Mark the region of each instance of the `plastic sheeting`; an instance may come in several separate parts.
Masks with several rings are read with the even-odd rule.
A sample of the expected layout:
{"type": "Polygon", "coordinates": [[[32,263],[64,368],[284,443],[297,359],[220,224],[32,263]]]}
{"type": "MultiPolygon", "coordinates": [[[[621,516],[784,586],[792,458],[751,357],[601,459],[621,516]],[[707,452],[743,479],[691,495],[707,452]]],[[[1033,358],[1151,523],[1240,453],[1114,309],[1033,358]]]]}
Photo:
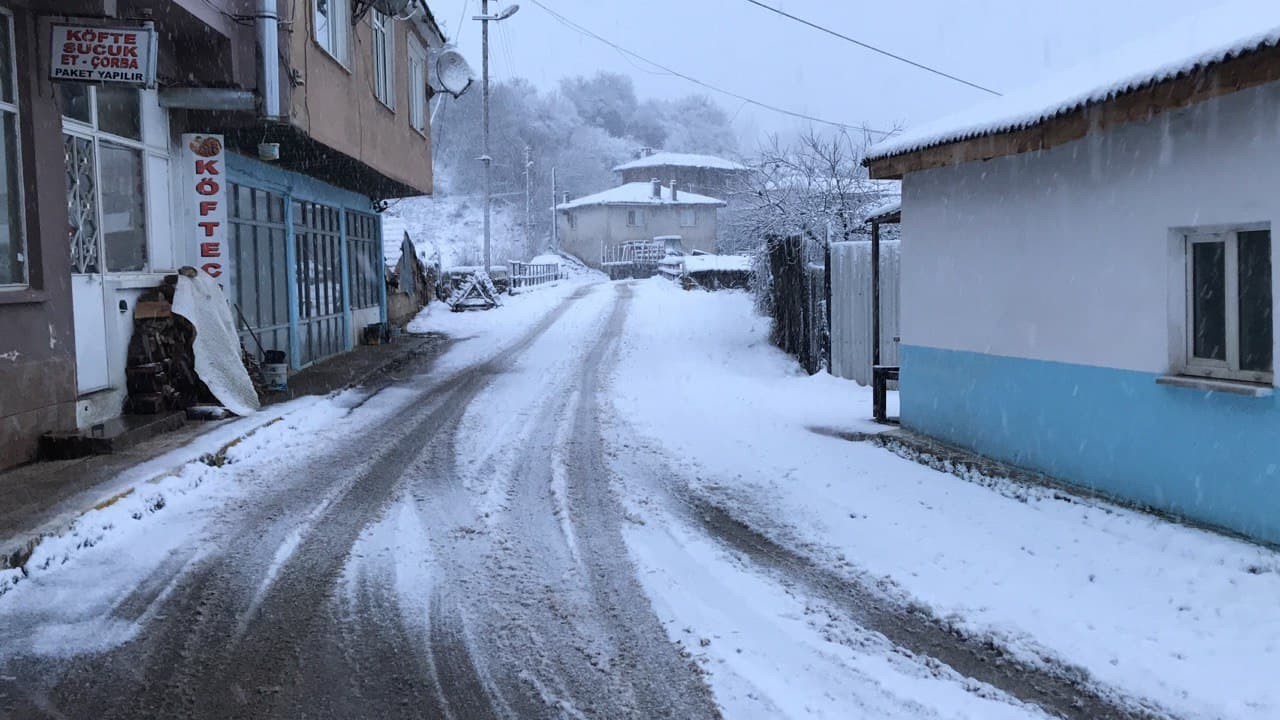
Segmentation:
{"type": "Polygon", "coordinates": [[[200,272],[194,279],[180,275],[171,310],[191,322],[196,331],[193,347],[196,373],[222,405],[235,414],[243,416],[256,412],[260,407],[256,390],[243,364],[241,344],[226,296],[216,280],[200,272]]]}

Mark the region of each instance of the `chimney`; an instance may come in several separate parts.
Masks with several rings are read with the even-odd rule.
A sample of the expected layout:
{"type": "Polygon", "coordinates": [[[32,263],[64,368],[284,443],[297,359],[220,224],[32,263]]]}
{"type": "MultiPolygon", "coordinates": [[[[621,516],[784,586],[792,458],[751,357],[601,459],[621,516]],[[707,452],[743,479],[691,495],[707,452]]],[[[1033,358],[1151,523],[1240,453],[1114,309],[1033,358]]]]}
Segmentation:
{"type": "Polygon", "coordinates": [[[563,192],[562,197],[563,198],[562,202],[567,204],[570,200],[570,193],[566,191],[567,192],[563,192]]]}
{"type": "Polygon", "coordinates": [[[652,188],[653,198],[657,200],[661,200],[661,184],[660,179],[654,178],[651,180],[652,188]]]}
{"type": "Polygon", "coordinates": [[[671,189],[671,198],[674,203],[678,200],[678,196],[677,181],[673,178],[670,185],[671,189]]]}

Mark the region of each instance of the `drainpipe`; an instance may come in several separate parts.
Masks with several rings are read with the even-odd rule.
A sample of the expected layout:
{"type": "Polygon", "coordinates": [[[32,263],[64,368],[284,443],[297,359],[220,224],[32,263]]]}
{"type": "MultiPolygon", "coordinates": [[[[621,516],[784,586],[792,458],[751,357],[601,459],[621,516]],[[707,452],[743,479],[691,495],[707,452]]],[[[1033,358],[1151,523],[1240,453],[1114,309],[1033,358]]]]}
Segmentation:
{"type": "Polygon", "coordinates": [[[278,29],[277,0],[259,0],[259,9],[257,21],[258,44],[261,52],[262,60],[259,70],[259,87],[261,103],[260,115],[269,118],[278,118],[282,116],[279,76],[280,68],[278,41],[278,29]]]}

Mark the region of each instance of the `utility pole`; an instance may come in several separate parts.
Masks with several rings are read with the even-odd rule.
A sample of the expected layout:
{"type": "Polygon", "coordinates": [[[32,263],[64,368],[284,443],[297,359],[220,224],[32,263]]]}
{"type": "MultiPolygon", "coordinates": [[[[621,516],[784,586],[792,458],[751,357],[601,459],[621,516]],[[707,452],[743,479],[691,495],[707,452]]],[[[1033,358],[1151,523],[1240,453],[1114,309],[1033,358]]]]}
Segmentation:
{"type": "Polygon", "coordinates": [[[489,15],[489,0],[481,0],[481,15],[472,17],[482,23],[482,73],[483,95],[482,105],[483,129],[483,153],[480,159],[484,164],[484,242],[483,246],[484,268],[486,275],[491,271],[491,209],[492,197],[491,174],[492,158],[490,152],[490,82],[489,59],[489,22],[506,20],[518,11],[519,6],[514,4],[495,15],[489,15]]]}
{"type": "Polygon", "coordinates": [[[552,235],[551,239],[553,252],[559,252],[558,225],[558,217],[556,209],[557,201],[556,170],[554,166],[551,170],[551,189],[552,201],[551,205],[552,219],[551,229],[552,235]]]}
{"type": "Polygon", "coordinates": [[[531,229],[531,203],[532,199],[531,194],[532,189],[531,180],[531,171],[533,164],[531,147],[526,146],[525,160],[526,200],[525,227],[525,236],[526,250],[531,260],[536,252],[533,243],[531,229]]]}
{"type": "Polygon", "coordinates": [[[492,200],[491,171],[492,159],[490,153],[490,81],[489,58],[489,14],[488,10],[489,0],[481,0],[482,48],[482,81],[483,85],[482,100],[483,143],[481,160],[484,165],[483,187],[484,191],[483,216],[483,248],[484,270],[487,276],[491,271],[491,204],[492,200]]]}

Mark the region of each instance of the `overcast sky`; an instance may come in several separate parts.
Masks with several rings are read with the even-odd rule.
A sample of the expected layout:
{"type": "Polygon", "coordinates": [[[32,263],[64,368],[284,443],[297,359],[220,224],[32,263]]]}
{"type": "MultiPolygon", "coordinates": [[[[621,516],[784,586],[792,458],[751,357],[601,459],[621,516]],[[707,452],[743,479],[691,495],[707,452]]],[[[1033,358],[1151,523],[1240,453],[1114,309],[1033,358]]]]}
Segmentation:
{"type": "MultiPolygon", "coordinates": [[[[760,101],[835,121],[879,128],[918,124],[982,101],[985,94],[815,31],[740,0],[540,0],[543,4],[615,43],[686,74],[760,101]]],[[[871,44],[1002,92],[1014,89],[1166,23],[1170,18],[1223,4],[1226,0],[999,0],[765,0],[775,6],[871,44]]],[[[493,27],[490,68],[496,81],[519,75],[549,89],[565,76],[607,70],[631,75],[641,97],[678,97],[701,89],[685,81],[659,72],[561,24],[541,8],[525,0],[517,15],[493,27]]],[[[480,0],[430,0],[430,7],[480,72],[480,31],[471,17],[479,12],[480,0]]],[[[803,122],[752,107],[710,92],[734,118],[747,150],[763,132],[792,132],[803,122]]],[[[491,1],[492,9],[511,3],[491,1]]]]}

